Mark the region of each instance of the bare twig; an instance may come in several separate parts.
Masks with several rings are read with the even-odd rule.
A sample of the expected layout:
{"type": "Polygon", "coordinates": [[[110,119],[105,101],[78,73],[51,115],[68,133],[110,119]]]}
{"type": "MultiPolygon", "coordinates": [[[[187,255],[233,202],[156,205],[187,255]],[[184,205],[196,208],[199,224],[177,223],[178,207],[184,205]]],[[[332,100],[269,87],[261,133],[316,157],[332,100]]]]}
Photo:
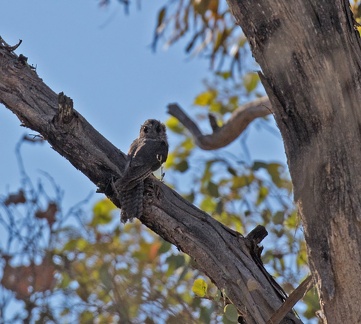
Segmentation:
{"type": "Polygon", "coordinates": [[[299,300],[301,300],[308,291],[312,288],[313,284],[311,275],[309,275],[290,295],[285,301],[282,305],[272,316],[267,322],[267,324],[277,324],[281,322],[285,316],[289,313],[299,300]]]}
{"type": "Polygon", "coordinates": [[[221,127],[214,127],[214,118],[210,118],[210,122],[213,130],[213,134],[203,135],[202,133],[196,124],[183,110],[178,104],[174,103],[168,105],[168,113],[178,119],[191,133],[197,146],[205,150],[214,150],[226,146],[236,139],[246,128],[253,120],[259,117],[264,117],[271,114],[271,105],[267,97],[263,97],[239,107],[236,111],[234,111],[228,121],[221,127]]]}

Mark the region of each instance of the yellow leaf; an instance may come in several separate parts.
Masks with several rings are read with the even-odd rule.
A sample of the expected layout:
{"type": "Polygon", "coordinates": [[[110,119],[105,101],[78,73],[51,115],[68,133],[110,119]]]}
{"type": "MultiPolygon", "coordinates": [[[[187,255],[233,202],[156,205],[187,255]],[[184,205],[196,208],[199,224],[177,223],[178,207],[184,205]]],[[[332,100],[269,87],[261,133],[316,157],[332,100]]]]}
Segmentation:
{"type": "Polygon", "coordinates": [[[170,154],[169,152],[166,162],[165,161],[164,166],[167,170],[168,169],[175,163],[175,154],[171,152],[170,154]]]}
{"type": "Polygon", "coordinates": [[[199,278],[194,281],[192,288],[193,293],[200,297],[204,297],[206,294],[208,285],[207,284],[203,279],[199,278]]]}
{"type": "Polygon", "coordinates": [[[197,96],[194,101],[194,104],[200,106],[206,106],[210,104],[215,99],[217,95],[217,91],[213,90],[212,90],[201,93],[197,96]]]}
{"type": "Polygon", "coordinates": [[[173,116],[171,116],[165,123],[168,129],[175,133],[179,133],[177,134],[183,133],[184,129],[184,128],[180,123],[178,119],[173,116]]]}
{"type": "Polygon", "coordinates": [[[106,198],[99,201],[94,205],[93,210],[93,219],[90,225],[92,226],[102,224],[108,224],[112,219],[112,211],[116,209],[116,206],[107,198],[106,198]]]}

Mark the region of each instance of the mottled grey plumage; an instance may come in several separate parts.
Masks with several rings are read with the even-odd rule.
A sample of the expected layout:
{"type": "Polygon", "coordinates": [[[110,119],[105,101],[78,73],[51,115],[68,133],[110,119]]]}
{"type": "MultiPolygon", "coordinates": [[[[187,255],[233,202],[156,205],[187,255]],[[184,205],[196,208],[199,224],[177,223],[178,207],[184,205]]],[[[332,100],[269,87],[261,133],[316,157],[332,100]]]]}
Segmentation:
{"type": "Polygon", "coordinates": [[[123,177],[117,183],[117,189],[120,190],[122,210],[121,213],[121,219],[123,223],[134,218],[142,215],[143,211],[143,203],[144,181],[150,174],[160,168],[162,164],[166,161],[168,153],[168,145],[165,125],[159,121],[152,119],[145,121],[141,127],[139,137],[133,141],[128,152],[128,159],[126,168],[123,177]]]}

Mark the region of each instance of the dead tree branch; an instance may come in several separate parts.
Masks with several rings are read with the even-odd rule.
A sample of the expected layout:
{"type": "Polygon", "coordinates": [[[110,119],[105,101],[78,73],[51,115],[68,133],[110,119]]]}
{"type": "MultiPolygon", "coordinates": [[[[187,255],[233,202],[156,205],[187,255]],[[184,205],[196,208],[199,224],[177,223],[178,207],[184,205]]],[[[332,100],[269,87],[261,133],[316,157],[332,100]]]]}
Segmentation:
{"type": "Polygon", "coordinates": [[[209,115],[209,120],[213,130],[213,134],[203,135],[202,133],[196,124],[184,111],[178,104],[172,104],[168,105],[168,113],[178,119],[191,133],[197,146],[204,150],[214,150],[226,146],[235,140],[247,127],[253,120],[260,117],[264,117],[271,114],[271,105],[267,97],[263,97],[239,107],[238,109],[234,111],[228,121],[221,127],[215,127],[215,123],[213,115],[209,115]]]}
{"type": "MultiPolygon", "coordinates": [[[[154,178],[148,178],[146,185],[147,190],[145,195],[146,209],[141,219],[142,223],[192,257],[199,269],[207,275],[236,307],[247,323],[265,323],[283,303],[276,290],[254,260],[251,255],[254,243],[240,234],[226,227],[188,202],[167,186],[154,178]]],[[[121,177],[126,162],[125,155],[108,141],[87,122],[83,116],[73,108],[71,100],[58,95],[47,86],[29,66],[16,55],[0,45],[0,102],[17,115],[23,125],[37,131],[52,145],[53,149],[70,161],[71,164],[83,173],[119,207],[119,203],[116,193],[112,190],[111,181],[121,177]]],[[[281,323],[301,323],[291,311],[281,323]]]]}

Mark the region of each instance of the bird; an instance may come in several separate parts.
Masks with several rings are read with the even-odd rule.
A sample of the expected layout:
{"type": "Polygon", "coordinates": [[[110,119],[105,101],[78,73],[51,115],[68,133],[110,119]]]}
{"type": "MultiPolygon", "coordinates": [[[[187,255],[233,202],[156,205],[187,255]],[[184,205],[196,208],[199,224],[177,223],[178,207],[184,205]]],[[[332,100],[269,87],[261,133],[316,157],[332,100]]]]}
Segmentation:
{"type": "Polygon", "coordinates": [[[124,224],[129,220],[131,221],[134,217],[139,218],[143,212],[143,203],[144,181],[147,178],[155,171],[160,168],[167,159],[169,146],[168,143],[165,125],[159,121],[154,119],[148,119],[141,126],[138,138],[133,141],[129,149],[127,157],[127,161],[123,176],[116,182],[116,187],[120,194],[121,210],[121,220],[124,224]]]}

